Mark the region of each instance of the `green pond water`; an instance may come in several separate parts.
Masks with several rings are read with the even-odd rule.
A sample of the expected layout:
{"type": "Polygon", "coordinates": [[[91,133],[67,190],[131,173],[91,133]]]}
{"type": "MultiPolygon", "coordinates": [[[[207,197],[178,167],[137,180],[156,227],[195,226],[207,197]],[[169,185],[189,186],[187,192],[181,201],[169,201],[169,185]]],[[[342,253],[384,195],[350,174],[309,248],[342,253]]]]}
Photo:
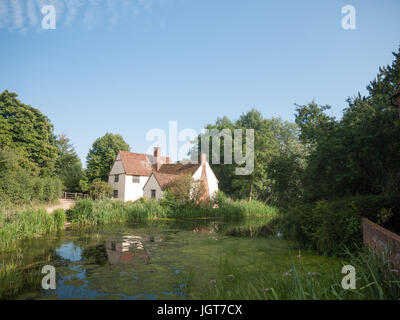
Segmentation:
{"type": "MultiPolygon", "coordinates": [[[[134,224],[125,224],[67,231],[59,235],[23,241],[18,252],[20,268],[37,274],[38,284],[22,286],[17,294],[11,298],[20,299],[201,299],[211,290],[214,282],[224,277],[245,279],[250,282],[256,282],[259,277],[268,274],[279,278],[294,265],[301,262],[307,270],[318,272],[323,264],[338,265],[338,260],[321,256],[314,253],[301,251],[293,244],[275,237],[232,236],[232,230],[239,228],[252,229],[257,223],[249,220],[229,221],[222,219],[197,219],[195,220],[168,220],[146,221],[134,224]],[[56,269],[56,282],[57,286],[55,290],[43,290],[40,285],[40,279],[44,276],[40,272],[43,265],[53,265],[56,269]]],[[[12,260],[12,255],[3,255],[0,259],[0,266],[12,260]]]]}

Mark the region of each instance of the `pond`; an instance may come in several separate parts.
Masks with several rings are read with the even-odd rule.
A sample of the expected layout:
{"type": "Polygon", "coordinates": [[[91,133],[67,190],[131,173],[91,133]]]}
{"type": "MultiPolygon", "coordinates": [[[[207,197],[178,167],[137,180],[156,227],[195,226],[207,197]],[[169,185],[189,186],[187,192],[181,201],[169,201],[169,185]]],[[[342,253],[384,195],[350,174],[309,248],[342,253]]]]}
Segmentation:
{"type": "MultiPolygon", "coordinates": [[[[38,280],[35,285],[22,284],[14,296],[6,298],[24,299],[206,299],[215,282],[223,278],[234,279],[243,278],[249,282],[256,282],[260,276],[268,274],[279,278],[294,265],[301,262],[308,270],[315,272],[320,271],[321,265],[339,263],[336,259],[320,256],[312,252],[301,252],[295,245],[276,237],[234,236],[232,230],[243,228],[252,230],[253,222],[249,220],[229,221],[222,219],[197,219],[195,220],[165,220],[145,221],[134,224],[124,224],[66,231],[57,236],[51,236],[23,241],[18,253],[20,266],[35,273],[38,280]],[[40,272],[43,265],[53,265],[56,269],[56,290],[42,290],[40,284],[42,276],[40,272]]],[[[7,255],[0,258],[0,265],[5,265],[11,256],[7,255]]],[[[260,224],[259,219],[254,225],[260,224]]]]}

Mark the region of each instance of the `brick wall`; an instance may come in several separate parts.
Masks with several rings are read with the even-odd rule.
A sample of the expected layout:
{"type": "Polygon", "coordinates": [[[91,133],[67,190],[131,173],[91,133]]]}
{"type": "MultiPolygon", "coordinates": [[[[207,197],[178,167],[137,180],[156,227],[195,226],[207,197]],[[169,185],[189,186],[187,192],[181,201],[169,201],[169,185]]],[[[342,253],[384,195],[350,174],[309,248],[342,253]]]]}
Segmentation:
{"type": "Polygon", "coordinates": [[[388,250],[391,256],[391,259],[396,268],[400,268],[400,236],[376,224],[365,218],[362,219],[363,231],[363,240],[365,245],[372,249],[376,252],[379,251],[388,250]]]}

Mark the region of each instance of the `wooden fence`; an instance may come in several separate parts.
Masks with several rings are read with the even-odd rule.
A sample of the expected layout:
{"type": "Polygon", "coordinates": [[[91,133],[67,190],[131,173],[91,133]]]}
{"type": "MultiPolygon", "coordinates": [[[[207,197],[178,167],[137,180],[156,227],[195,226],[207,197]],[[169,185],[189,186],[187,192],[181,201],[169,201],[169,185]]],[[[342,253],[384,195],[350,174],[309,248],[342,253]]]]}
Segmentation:
{"type": "Polygon", "coordinates": [[[88,194],[79,193],[75,193],[63,192],[63,199],[72,200],[74,200],[88,198],[88,194]]]}

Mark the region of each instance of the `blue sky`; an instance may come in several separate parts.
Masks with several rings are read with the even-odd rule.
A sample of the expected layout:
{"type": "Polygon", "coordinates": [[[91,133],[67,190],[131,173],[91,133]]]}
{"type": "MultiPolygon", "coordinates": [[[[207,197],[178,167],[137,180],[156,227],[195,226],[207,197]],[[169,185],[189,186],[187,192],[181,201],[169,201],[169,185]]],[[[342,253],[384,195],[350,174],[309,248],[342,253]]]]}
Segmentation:
{"type": "Polygon", "coordinates": [[[153,128],[168,129],[168,121],[178,120],[178,130],[189,128],[199,131],[207,124],[224,115],[236,120],[243,112],[255,107],[267,117],[280,117],[285,120],[294,121],[294,103],[304,104],[313,100],[320,104],[331,104],[333,115],[340,117],[347,97],[366,92],[365,87],[376,75],[378,67],[393,62],[392,51],[396,51],[400,44],[400,0],[367,1],[309,0],[300,1],[234,0],[0,0],[0,91],[7,89],[18,93],[22,101],[39,109],[51,119],[57,133],[67,133],[83,162],[93,141],[107,132],[120,133],[135,152],[145,152],[151,143],[145,140],[146,133],[153,128]],[[40,7],[47,4],[54,5],[57,13],[55,30],[42,30],[40,7]],[[343,30],[341,8],[346,5],[353,5],[356,10],[356,30],[343,30]]]}

